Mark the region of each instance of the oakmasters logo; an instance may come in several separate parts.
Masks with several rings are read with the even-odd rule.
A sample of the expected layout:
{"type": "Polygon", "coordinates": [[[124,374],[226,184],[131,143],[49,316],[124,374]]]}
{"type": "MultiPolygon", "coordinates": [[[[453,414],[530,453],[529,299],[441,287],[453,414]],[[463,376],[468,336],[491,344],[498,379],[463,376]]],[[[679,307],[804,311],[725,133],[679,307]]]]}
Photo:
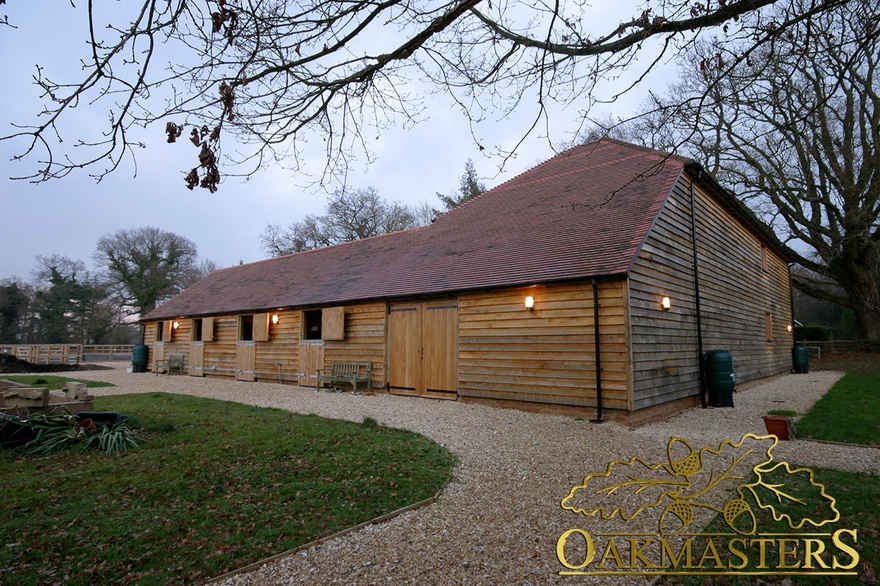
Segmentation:
{"type": "Polygon", "coordinates": [[[685,439],[674,437],[667,443],[667,462],[650,463],[638,457],[610,462],[604,472],[591,473],[562,500],[562,508],[595,519],[589,524],[590,532],[581,528],[568,529],[558,539],[556,549],[563,575],[802,575],[855,576],[859,572],[858,531],[833,526],[841,518],[833,499],[808,468],[791,468],[787,462],[774,460],[771,453],[777,442],[776,437],[747,434],[739,441],[724,440],[719,447],[696,450],[685,439]],[[603,521],[620,517],[632,532],[602,532],[603,521]],[[694,532],[718,514],[712,530],[694,532]]]}

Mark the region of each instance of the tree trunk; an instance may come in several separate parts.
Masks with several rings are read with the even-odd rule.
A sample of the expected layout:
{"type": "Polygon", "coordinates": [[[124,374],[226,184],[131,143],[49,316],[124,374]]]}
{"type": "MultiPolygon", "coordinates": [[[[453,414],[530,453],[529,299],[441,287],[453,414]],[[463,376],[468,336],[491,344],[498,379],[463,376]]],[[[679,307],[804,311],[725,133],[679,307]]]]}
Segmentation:
{"type": "Polygon", "coordinates": [[[860,339],[871,340],[875,341],[880,340],[880,312],[867,307],[853,307],[856,318],[856,331],[857,335],[860,339]]]}

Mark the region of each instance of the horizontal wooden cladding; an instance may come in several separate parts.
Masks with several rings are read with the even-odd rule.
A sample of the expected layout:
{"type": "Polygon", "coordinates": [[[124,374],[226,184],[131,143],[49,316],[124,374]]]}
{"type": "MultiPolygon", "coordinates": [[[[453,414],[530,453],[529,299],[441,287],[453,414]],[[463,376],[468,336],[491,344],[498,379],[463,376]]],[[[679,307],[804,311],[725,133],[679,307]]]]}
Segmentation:
{"type": "MultiPolygon", "coordinates": [[[[689,184],[682,180],[674,189],[659,215],[630,272],[629,281],[634,407],[639,409],[693,396],[699,392],[699,352],[696,327],[697,303],[694,294],[694,276],[689,184]],[[671,309],[663,312],[658,304],[664,295],[670,297],[671,309]]],[[[725,349],[734,354],[738,377],[776,374],[785,370],[790,359],[780,360],[781,356],[768,357],[765,330],[765,312],[779,312],[784,329],[786,318],[790,319],[788,273],[783,259],[766,249],[768,271],[762,268],[762,244],[760,238],[697,185],[695,185],[698,272],[700,292],[699,309],[702,322],[703,350],[725,349]]]]}
{"type": "MultiPolygon", "coordinates": [[[[579,406],[596,406],[596,356],[594,342],[593,290],[590,282],[549,285],[461,296],[459,303],[460,342],[459,347],[459,396],[473,398],[521,401],[579,406]],[[526,295],[534,297],[534,309],[527,310],[524,303],[526,295]]],[[[626,319],[622,280],[599,284],[599,315],[602,370],[603,407],[627,409],[629,388],[626,319]]]]}
{"type": "MultiPolygon", "coordinates": [[[[369,361],[373,363],[373,386],[379,388],[385,385],[385,328],[386,306],[383,301],[335,308],[332,314],[337,319],[344,315],[345,340],[339,341],[328,341],[325,348],[324,367],[329,368],[333,361],[369,361]]],[[[297,383],[300,372],[299,342],[302,334],[302,312],[298,310],[280,310],[269,313],[252,314],[257,325],[253,336],[261,339],[255,341],[255,362],[253,370],[255,379],[288,383],[297,383]],[[272,323],[271,315],[278,315],[278,323],[272,323]]],[[[201,319],[211,321],[212,340],[205,341],[200,373],[209,376],[233,377],[240,368],[236,361],[239,338],[240,315],[224,315],[201,319]]],[[[190,341],[192,337],[192,319],[179,319],[180,327],[173,332],[171,340],[164,343],[164,355],[181,354],[185,356],[185,369],[190,361],[190,341]]],[[[148,323],[144,343],[153,344],[156,330],[154,325],[148,323]]]]}
{"type": "Polygon", "coordinates": [[[344,341],[329,340],[325,342],[325,368],[329,369],[334,361],[372,362],[371,374],[374,388],[385,387],[385,338],[387,307],[384,301],[346,306],[344,314],[344,341]]]}

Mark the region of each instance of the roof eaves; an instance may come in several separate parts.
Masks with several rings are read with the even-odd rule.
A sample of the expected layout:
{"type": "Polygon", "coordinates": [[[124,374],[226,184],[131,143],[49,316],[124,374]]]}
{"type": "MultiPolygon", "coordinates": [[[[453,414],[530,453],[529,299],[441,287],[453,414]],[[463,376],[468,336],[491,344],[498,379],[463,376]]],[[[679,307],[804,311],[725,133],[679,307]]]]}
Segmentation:
{"type": "Polygon", "coordinates": [[[781,256],[789,263],[795,260],[792,254],[772,229],[772,228],[758,218],[753,211],[730,191],[722,186],[714,176],[703,168],[700,164],[694,161],[685,168],[690,171],[696,171],[695,181],[705,181],[711,189],[715,191],[722,204],[727,206],[737,217],[743,221],[781,256]]]}

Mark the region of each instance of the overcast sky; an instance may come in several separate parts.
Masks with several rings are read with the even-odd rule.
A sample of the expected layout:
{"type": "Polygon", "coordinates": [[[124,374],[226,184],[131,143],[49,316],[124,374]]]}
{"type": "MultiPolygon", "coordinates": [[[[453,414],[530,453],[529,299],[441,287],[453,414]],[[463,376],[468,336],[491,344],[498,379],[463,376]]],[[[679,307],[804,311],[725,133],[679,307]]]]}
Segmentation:
{"type": "MultiPolygon", "coordinates": [[[[34,162],[22,163],[9,160],[21,150],[23,142],[0,141],[0,243],[0,279],[16,276],[30,281],[36,255],[58,254],[84,261],[91,270],[97,238],[124,228],[152,226],[186,236],[196,244],[200,259],[210,259],[222,267],[267,258],[260,248],[260,235],[268,222],[285,226],[309,214],[322,214],[327,192],[308,188],[288,170],[268,166],[247,182],[229,177],[214,194],[200,188],[190,191],[185,188],[182,175],[193,165],[193,147],[184,139],[173,145],[165,143],[164,122],[147,129],[140,137],[147,147],[137,151],[137,176],[130,160],[98,184],[85,171],[39,185],[8,178],[33,172],[34,162]]],[[[499,160],[486,158],[473,143],[464,119],[443,99],[428,103],[427,120],[410,130],[395,129],[383,131],[373,146],[379,160],[349,182],[352,188],[374,186],[384,199],[414,206],[425,200],[437,206],[436,191],[447,193],[456,188],[467,159],[472,159],[485,184],[491,188],[555,154],[539,133],[525,143],[505,173],[496,176],[499,160]]],[[[79,2],[75,10],[66,2],[8,2],[4,11],[16,28],[0,27],[0,61],[4,69],[0,106],[0,136],[10,133],[12,123],[30,123],[43,103],[32,78],[39,63],[52,78],[76,81],[77,57],[87,49],[86,2],[79,2]]],[[[510,147],[521,137],[529,121],[526,112],[521,120],[506,120],[479,130],[488,143],[510,147]]],[[[71,125],[96,123],[105,112],[82,106],[72,112],[71,125]]],[[[627,115],[635,110],[647,87],[617,104],[614,114],[627,115]]],[[[554,121],[561,130],[553,138],[561,141],[578,108],[576,104],[554,121]]]]}

